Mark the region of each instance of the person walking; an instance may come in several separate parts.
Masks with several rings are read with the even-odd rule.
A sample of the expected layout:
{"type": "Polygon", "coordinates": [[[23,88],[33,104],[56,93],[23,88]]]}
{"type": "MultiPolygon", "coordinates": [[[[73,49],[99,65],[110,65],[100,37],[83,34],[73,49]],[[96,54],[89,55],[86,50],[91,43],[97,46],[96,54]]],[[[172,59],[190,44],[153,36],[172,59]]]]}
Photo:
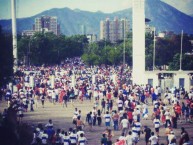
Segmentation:
{"type": "Polygon", "coordinates": [[[118,131],[119,127],[118,128],[119,122],[119,115],[115,109],[114,114],[112,117],[114,126],[114,130],[117,131],[118,131]]]}
{"type": "Polygon", "coordinates": [[[98,109],[97,114],[97,118],[98,126],[101,126],[102,120],[101,116],[101,112],[100,109],[98,109]]]}
{"type": "Polygon", "coordinates": [[[129,123],[128,119],[124,116],[125,117],[121,120],[120,124],[122,127],[122,135],[123,133],[125,137],[128,131],[129,123]]]}
{"type": "Polygon", "coordinates": [[[105,121],[105,125],[106,127],[110,127],[111,117],[111,116],[107,110],[105,116],[104,114],[105,121]]]}
{"type": "Polygon", "coordinates": [[[153,145],[158,145],[159,139],[154,133],[155,132],[151,132],[151,137],[149,139],[150,144],[153,145]]]}
{"type": "Polygon", "coordinates": [[[151,136],[151,129],[149,127],[145,126],[144,127],[145,139],[146,145],[148,145],[149,141],[149,139],[151,136]]]}

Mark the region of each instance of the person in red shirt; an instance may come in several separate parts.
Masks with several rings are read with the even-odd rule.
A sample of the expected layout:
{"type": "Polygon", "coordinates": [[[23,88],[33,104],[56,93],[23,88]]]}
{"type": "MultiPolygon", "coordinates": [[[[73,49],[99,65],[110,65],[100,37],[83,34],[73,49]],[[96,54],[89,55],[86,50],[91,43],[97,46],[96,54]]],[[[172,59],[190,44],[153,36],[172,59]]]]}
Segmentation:
{"type": "Polygon", "coordinates": [[[181,115],[182,109],[181,111],[181,107],[178,101],[176,105],[174,105],[174,110],[177,116],[175,116],[179,119],[181,115]]]}
{"type": "Polygon", "coordinates": [[[109,90],[107,94],[107,99],[110,100],[111,100],[111,92],[109,90]]]}
{"type": "Polygon", "coordinates": [[[129,107],[127,114],[129,122],[130,127],[133,123],[133,110],[130,108],[129,107]]]}

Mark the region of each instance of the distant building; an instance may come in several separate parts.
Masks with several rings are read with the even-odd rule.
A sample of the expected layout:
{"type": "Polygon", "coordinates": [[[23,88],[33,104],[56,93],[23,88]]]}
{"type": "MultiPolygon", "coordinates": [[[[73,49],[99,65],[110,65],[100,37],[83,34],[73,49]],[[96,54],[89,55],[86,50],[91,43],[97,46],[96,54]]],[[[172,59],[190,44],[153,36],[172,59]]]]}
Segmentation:
{"type": "Polygon", "coordinates": [[[59,26],[57,17],[49,16],[40,16],[42,17],[35,18],[35,24],[33,26],[33,30],[24,30],[22,33],[22,35],[30,36],[34,35],[35,32],[52,32],[56,35],[60,35],[60,24],[59,26]]]}
{"type": "Polygon", "coordinates": [[[154,27],[151,26],[147,24],[145,26],[145,32],[148,33],[153,34],[154,30],[154,27]]]}
{"type": "Polygon", "coordinates": [[[159,39],[160,38],[164,38],[165,37],[165,33],[161,32],[159,33],[158,34],[159,39]]]}
{"type": "Polygon", "coordinates": [[[90,43],[96,42],[97,40],[97,35],[95,34],[88,34],[86,35],[89,42],[90,43]]]}
{"type": "Polygon", "coordinates": [[[81,33],[82,35],[86,35],[86,26],[85,25],[81,25],[81,33]]]}
{"type": "Polygon", "coordinates": [[[124,33],[125,31],[125,35],[129,32],[130,24],[129,25],[129,20],[127,19],[118,19],[117,17],[115,18],[113,19],[115,20],[111,20],[108,18],[105,20],[100,22],[100,39],[103,40],[101,39],[109,40],[113,43],[115,43],[119,40],[123,40],[124,38],[124,33]]]}
{"type": "Polygon", "coordinates": [[[60,24],[59,26],[57,17],[47,16],[41,16],[43,17],[35,18],[34,30],[37,32],[43,32],[41,31],[46,32],[52,32],[56,35],[59,35],[60,33],[60,24]]]}
{"type": "Polygon", "coordinates": [[[158,35],[158,37],[163,38],[167,37],[171,37],[175,34],[174,33],[173,31],[162,31],[164,32],[160,32],[158,35]]]}
{"type": "Polygon", "coordinates": [[[23,35],[28,36],[33,36],[35,32],[34,30],[25,30],[22,32],[22,36],[25,36],[23,35]]]}

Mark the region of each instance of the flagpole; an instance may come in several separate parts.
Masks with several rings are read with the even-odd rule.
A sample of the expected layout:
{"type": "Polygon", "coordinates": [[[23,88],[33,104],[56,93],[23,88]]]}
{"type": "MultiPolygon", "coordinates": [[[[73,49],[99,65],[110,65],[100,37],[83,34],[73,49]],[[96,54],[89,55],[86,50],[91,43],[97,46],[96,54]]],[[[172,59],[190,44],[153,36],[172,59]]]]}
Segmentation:
{"type": "Polygon", "coordinates": [[[155,30],[156,30],[154,26],[154,41],[153,39],[154,43],[153,54],[153,72],[155,69],[155,40],[156,42],[155,35],[155,30]]]}
{"type": "Polygon", "coordinates": [[[178,71],[182,71],[182,53],[183,41],[183,31],[182,29],[181,36],[181,45],[180,58],[180,70],[178,71]]]}

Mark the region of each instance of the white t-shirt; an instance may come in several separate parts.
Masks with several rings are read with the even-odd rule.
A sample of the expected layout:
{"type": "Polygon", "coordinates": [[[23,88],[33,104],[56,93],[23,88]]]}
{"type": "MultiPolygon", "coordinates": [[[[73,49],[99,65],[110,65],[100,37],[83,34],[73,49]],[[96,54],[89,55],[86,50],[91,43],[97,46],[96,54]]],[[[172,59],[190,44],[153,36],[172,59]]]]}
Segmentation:
{"type": "Polygon", "coordinates": [[[138,131],[135,126],[134,128],[133,126],[132,131],[132,138],[138,137],[138,131]]]}
{"type": "Polygon", "coordinates": [[[151,145],[154,145],[158,143],[158,137],[154,135],[155,136],[151,136],[149,139],[150,142],[151,140],[151,145]]]}
{"type": "Polygon", "coordinates": [[[137,131],[141,131],[140,130],[142,126],[140,122],[135,122],[134,125],[137,131]]]}
{"type": "Polygon", "coordinates": [[[78,131],[77,134],[79,139],[80,135],[81,134],[85,134],[84,131],[78,131]]]}
{"type": "Polygon", "coordinates": [[[70,138],[69,136],[63,136],[63,145],[69,145],[70,143],[69,144],[70,138]]]}
{"type": "Polygon", "coordinates": [[[154,125],[155,128],[159,128],[160,126],[160,120],[155,118],[153,121],[154,125]]]}
{"type": "Polygon", "coordinates": [[[110,122],[111,120],[111,115],[110,114],[106,114],[104,115],[105,121],[106,122],[110,122]]]}
{"type": "Polygon", "coordinates": [[[78,139],[79,145],[85,145],[86,144],[86,140],[88,140],[84,137],[81,137],[78,139]]]}
{"type": "Polygon", "coordinates": [[[123,107],[123,101],[122,100],[118,100],[117,103],[118,103],[118,107],[123,107]]]}
{"type": "Polygon", "coordinates": [[[128,123],[129,123],[128,119],[122,119],[121,123],[123,128],[128,128],[128,123]]]}
{"type": "Polygon", "coordinates": [[[132,143],[133,140],[131,135],[127,135],[126,138],[127,145],[133,145],[133,141],[132,143]]]}
{"type": "Polygon", "coordinates": [[[48,135],[46,134],[42,134],[41,140],[42,138],[42,144],[47,144],[48,135]]]}
{"type": "Polygon", "coordinates": [[[166,116],[166,120],[168,120],[172,117],[169,116],[171,115],[170,112],[166,111],[164,115],[166,116]]]}
{"type": "Polygon", "coordinates": [[[171,143],[172,139],[176,139],[176,138],[174,134],[170,134],[169,133],[168,138],[169,143],[171,143]]]}
{"type": "Polygon", "coordinates": [[[71,143],[76,143],[77,139],[77,134],[72,134],[74,133],[70,134],[70,139],[71,143]]]}

